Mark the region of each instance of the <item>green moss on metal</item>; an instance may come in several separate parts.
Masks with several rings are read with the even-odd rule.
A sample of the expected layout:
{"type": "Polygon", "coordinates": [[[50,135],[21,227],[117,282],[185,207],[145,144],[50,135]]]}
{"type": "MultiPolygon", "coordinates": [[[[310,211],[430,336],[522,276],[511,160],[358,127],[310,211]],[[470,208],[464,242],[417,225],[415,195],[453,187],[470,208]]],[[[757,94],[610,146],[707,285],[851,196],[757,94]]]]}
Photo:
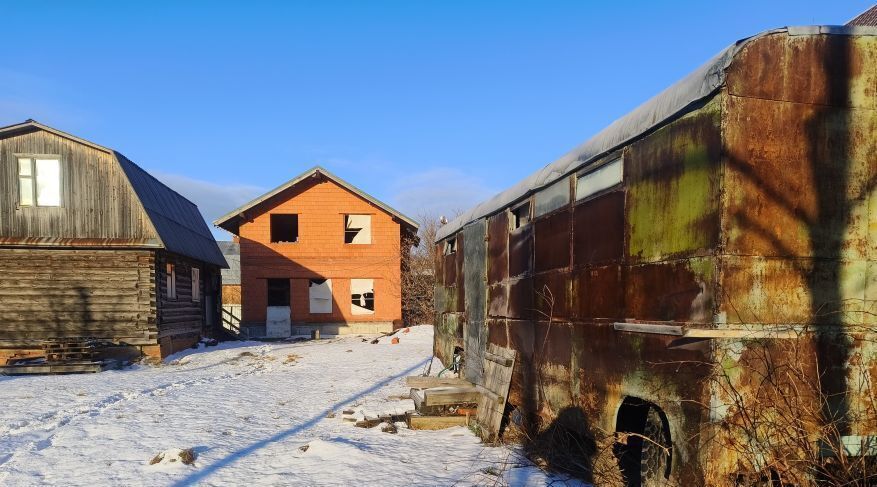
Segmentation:
{"type": "Polygon", "coordinates": [[[716,243],[718,231],[718,217],[719,161],[710,160],[710,149],[699,133],[705,130],[719,130],[721,111],[720,104],[714,100],[706,106],[646,138],[636,150],[637,163],[650,159],[648,169],[641,169],[646,173],[628,179],[628,220],[630,227],[629,254],[644,261],[658,261],[673,256],[690,254],[703,249],[708,249],[716,243]]]}

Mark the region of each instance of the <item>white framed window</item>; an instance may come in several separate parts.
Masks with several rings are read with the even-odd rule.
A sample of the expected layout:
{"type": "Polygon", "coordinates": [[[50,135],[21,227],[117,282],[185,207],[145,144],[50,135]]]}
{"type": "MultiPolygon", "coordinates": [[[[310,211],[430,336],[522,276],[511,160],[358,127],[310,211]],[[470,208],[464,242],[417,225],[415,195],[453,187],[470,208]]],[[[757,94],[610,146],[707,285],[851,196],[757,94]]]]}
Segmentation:
{"type": "Polygon", "coordinates": [[[19,206],[40,206],[49,207],[61,205],[61,169],[60,158],[42,157],[18,157],[19,193],[19,206]]]}
{"type": "Polygon", "coordinates": [[[351,297],[351,313],[354,315],[368,315],[375,313],[374,279],[350,279],[351,297]]]}
{"type": "Polygon", "coordinates": [[[595,170],[588,172],[580,173],[577,178],[576,185],[576,200],[581,200],[622,183],[623,177],[623,159],[619,158],[601,166],[595,170]]]}
{"type": "Polygon", "coordinates": [[[371,244],[371,215],[354,215],[345,215],[345,244],[371,244]]]}
{"type": "Polygon", "coordinates": [[[192,301],[199,302],[201,297],[200,294],[200,286],[201,282],[200,275],[200,269],[196,267],[192,267],[192,285],[192,301]]]}
{"type": "Polygon", "coordinates": [[[312,314],[328,314],[332,312],[332,292],[331,279],[310,279],[309,284],[309,312],[312,314]]]}
{"type": "Polygon", "coordinates": [[[166,291],[168,299],[176,299],[177,295],[176,288],[176,282],[175,265],[170,263],[166,264],[166,291]]]}

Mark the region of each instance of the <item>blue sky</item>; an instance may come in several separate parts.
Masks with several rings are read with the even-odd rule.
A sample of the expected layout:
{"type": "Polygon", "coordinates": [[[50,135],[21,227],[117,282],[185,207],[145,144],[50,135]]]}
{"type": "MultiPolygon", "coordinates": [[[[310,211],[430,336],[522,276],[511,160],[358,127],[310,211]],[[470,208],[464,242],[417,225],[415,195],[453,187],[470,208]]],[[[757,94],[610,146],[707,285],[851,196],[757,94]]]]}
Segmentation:
{"type": "Polygon", "coordinates": [[[869,6],[869,1],[604,2],[535,2],[413,1],[394,2],[141,2],[6,2],[3,6],[3,36],[7,46],[0,61],[0,124],[7,125],[31,118],[118,150],[197,203],[210,220],[318,163],[413,217],[423,212],[448,213],[471,206],[544,166],[680,78],[736,40],[776,26],[843,23],[869,6]]]}

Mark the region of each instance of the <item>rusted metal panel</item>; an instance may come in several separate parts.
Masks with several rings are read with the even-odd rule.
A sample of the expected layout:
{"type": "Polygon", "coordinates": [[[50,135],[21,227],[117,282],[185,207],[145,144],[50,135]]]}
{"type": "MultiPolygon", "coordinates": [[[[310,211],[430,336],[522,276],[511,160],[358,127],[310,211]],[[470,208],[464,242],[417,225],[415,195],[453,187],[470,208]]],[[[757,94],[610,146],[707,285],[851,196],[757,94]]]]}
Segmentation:
{"type": "Polygon", "coordinates": [[[713,318],[713,294],[715,287],[715,264],[711,258],[696,258],[685,260],[638,265],[629,267],[626,291],[627,316],[639,320],[676,321],[704,323],[711,322],[713,318]]]}
{"type": "Polygon", "coordinates": [[[495,317],[504,317],[508,316],[509,290],[509,284],[505,282],[488,286],[488,316],[495,317]]]}
{"type": "Polygon", "coordinates": [[[511,280],[509,284],[508,317],[515,319],[533,319],[535,304],[535,297],[533,281],[532,277],[511,280]]]}
{"type": "Polygon", "coordinates": [[[508,333],[507,324],[505,319],[487,319],[488,337],[488,342],[502,347],[508,347],[508,333]]]}
{"type": "Polygon", "coordinates": [[[877,130],[877,114],[867,110],[854,110],[733,97],[727,101],[726,218],[728,226],[726,246],[729,254],[864,259],[872,243],[869,233],[867,196],[873,191],[873,162],[877,149],[873,135],[877,130]]]}
{"type": "Polygon", "coordinates": [[[535,222],[535,248],[534,265],[536,273],[559,268],[569,267],[571,259],[570,254],[571,232],[571,212],[569,208],[552,214],[535,222]]]}
{"type": "Polygon", "coordinates": [[[732,95],[765,100],[779,100],[812,105],[826,105],[846,107],[877,108],[877,40],[870,36],[778,36],[765,37],[744,47],[730,66],[727,77],[728,90],[732,95]],[[837,79],[843,79],[843,83],[838,83],[837,79]]]}
{"type": "Polygon", "coordinates": [[[509,274],[509,220],[507,211],[502,211],[488,219],[488,283],[492,285],[500,282],[508,278],[509,274]]]}
{"type": "Polygon", "coordinates": [[[464,347],[466,364],[464,371],[465,378],[471,382],[478,384],[483,383],[482,372],[483,355],[486,350],[487,338],[486,316],[487,312],[486,268],[487,264],[487,246],[485,241],[487,226],[485,218],[466,225],[463,230],[465,245],[460,253],[464,256],[463,264],[465,315],[466,320],[465,343],[464,347]]]}
{"type": "Polygon", "coordinates": [[[530,274],[533,269],[533,233],[534,224],[529,224],[512,231],[509,235],[509,277],[515,277],[530,274]]]}
{"type": "Polygon", "coordinates": [[[570,311],[573,319],[582,320],[598,319],[603,320],[614,320],[623,319],[625,312],[624,302],[625,286],[623,273],[625,269],[619,264],[611,264],[606,266],[577,269],[573,275],[573,297],[570,311]]]}
{"type": "Polygon", "coordinates": [[[574,264],[578,266],[599,263],[621,261],[624,251],[624,193],[620,191],[615,191],[578,204],[574,209],[574,231],[573,254],[574,264]]]}
{"type": "Polygon", "coordinates": [[[535,318],[540,320],[555,319],[568,319],[571,315],[570,306],[577,296],[572,296],[573,292],[571,274],[567,271],[553,271],[546,273],[538,274],[533,278],[536,309],[535,318]]]}
{"type": "Polygon", "coordinates": [[[722,149],[721,126],[721,104],[719,95],[700,109],[685,116],[630,146],[624,157],[625,184],[627,189],[626,228],[628,235],[628,255],[631,262],[653,262],[695,254],[709,254],[718,246],[720,227],[720,157],[722,149]]]}

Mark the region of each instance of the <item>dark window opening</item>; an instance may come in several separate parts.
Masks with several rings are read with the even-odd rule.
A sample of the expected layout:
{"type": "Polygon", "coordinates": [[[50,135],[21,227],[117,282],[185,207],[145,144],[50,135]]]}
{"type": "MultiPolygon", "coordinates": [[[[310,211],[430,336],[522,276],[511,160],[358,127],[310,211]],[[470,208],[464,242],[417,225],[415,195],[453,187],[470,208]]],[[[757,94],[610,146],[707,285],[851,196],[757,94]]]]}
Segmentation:
{"type": "Polygon", "coordinates": [[[345,244],[371,244],[371,215],[345,215],[345,233],[344,240],[345,244]]]}
{"type": "Polygon", "coordinates": [[[443,251],[444,255],[451,255],[456,253],[456,237],[450,239],[445,242],[443,251]]]}
{"type": "Polygon", "coordinates": [[[290,279],[267,279],[267,306],[289,306],[290,302],[290,279]]]}
{"type": "Polygon", "coordinates": [[[511,210],[512,217],[511,220],[511,225],[512,229],[516,229],[524,226],[528,224],[530,220],[530,204],[531,203],[527,202],[511,210]]]}
{"type": "Polygon", "coordinates": [[[270,214],[270,231],[271,243],[293,243],[298,241],[298,214],[270,214]]]}

